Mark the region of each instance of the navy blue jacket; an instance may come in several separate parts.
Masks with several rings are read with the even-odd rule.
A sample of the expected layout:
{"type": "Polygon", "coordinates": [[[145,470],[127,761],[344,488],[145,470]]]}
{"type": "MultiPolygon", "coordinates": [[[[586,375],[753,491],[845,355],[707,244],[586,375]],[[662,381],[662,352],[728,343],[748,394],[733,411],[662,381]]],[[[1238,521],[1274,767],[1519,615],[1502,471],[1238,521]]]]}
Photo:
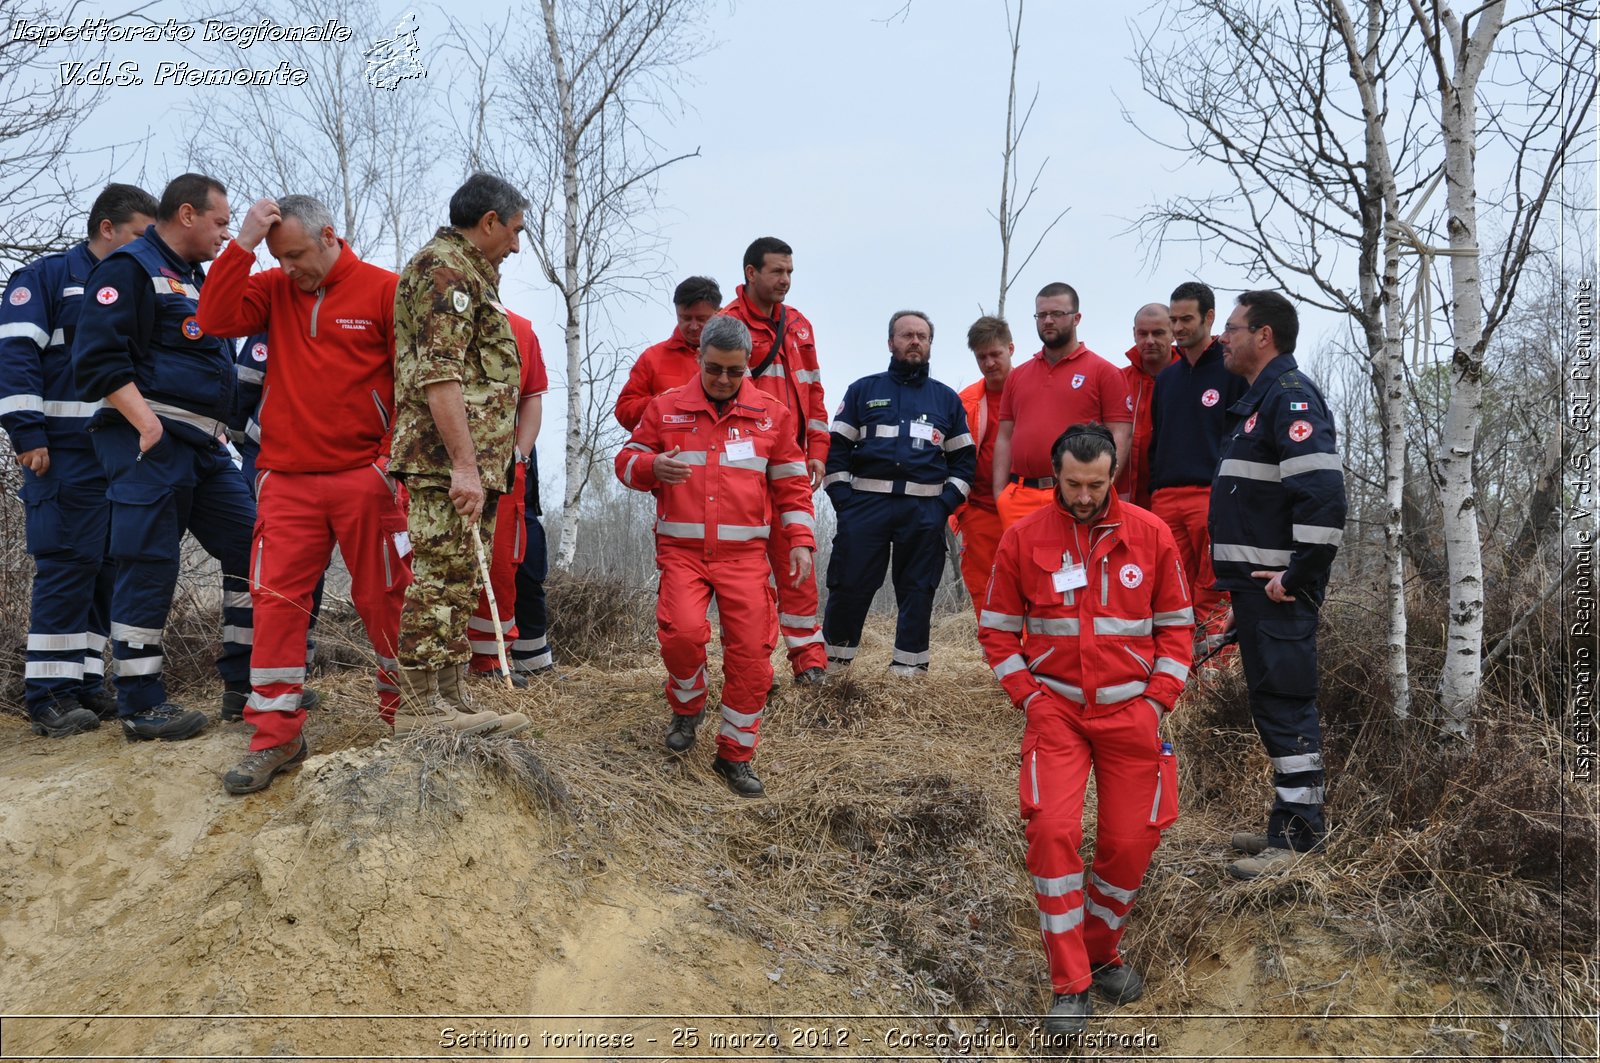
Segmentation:
{"type": "Polygon", "coordinates": [[[74,382],[70,354],[87,276],[97,263],[84,241],[64,253],[43,257],[15,271],[0,298],[0,421],[18,454],[41,447],[88,449],[92,443],[85,429],[98,404],[81,402],[74,382]]]}
{"type": "Polygon", "coordinates": [[[940,498],[949,512],[964,502],[976,474],[976,448],[959,395],[947,386],[928,377],[928,365],[906,366],[891,359],[889,371],[862,378],[850,385],[830,427],[830,442],[824,486],[836,509],[855,491],[940,498]]]}
{"type": "Polygon", "coordinates": [[[1258,570],[1285,570],[1283,585],[1289,592],[1306,591],[1320,600],[1343,534],[1346,510],[1345,486],[1334,426],[1322,394],[1287,353],[1266,364],[1247,393],[1228,410],[1236,419],[1232,433],[1225,441],[1210,500],[1209,525],[1217,586],[1224,590],[1261,589],[1265,582],[1249,574],[1258,570]]]}
{"type": "Polygon", "coordinates": [[[1192,367],[1182,354],[1156,376],[1151,406],[1152,428],[1149,452],[1151,492],[1166,487],[1211,486],[1230,425],[1230,409],[1245,393],[1249,386],[1243,378],[1225,369],[1221,342],[1213,340],[1192,367]]]}
{"type": "Polygon", "coordinates": [[[263,395],[264,381],[268,355],[268,335],[264,332],[246,338],[239,344],[234,361],[235,383],[235,398],[233,410],[228,420],[231,440],[241,448],[260,449],[260,427],[257,415],[263,395]]]}
{"type": "Polygon", "coordinates": [[[80,400],[96,401],[132,381],[166,424],[182,423],[211,436],[208,423],[224,427],[233,412],[235,372],[232,346],[222,339],[202,333],[196,315],[203,274],[198,264],[182,260],[150,226],[143,235],[109,255],[90,273],[71,355],[80,400]]]}

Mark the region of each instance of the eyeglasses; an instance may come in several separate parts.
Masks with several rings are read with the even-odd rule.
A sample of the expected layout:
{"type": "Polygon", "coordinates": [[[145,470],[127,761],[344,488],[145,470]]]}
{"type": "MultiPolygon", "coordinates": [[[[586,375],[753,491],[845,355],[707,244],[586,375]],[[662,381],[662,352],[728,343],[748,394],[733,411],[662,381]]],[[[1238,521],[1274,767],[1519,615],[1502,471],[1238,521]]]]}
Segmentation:
{"type": "Polygon", "coordinates": [[[736,380],[745,376],[747,371],[746,367],[740,367],[720,366],[702,363],[701,368],[705,374],[715,377],[726,377],[732,380],[736,380]]]}
{"type": "Polygon", "coordinates": [[[1227,324],[1222,330],[1222,335],[1230,335],[1237,331],[1243,331],[1252,333],[1265,326],[1254,326],[1227,324]]]}
{"type": "Polygon", "coordinates": [[[1048,321],[1059,318],[1067,318],[1079,315],[1077,311],[1046,311],[1044,312],[1038,312],[1033,315],[1036,320],[1041,321],[1048,321]]]}

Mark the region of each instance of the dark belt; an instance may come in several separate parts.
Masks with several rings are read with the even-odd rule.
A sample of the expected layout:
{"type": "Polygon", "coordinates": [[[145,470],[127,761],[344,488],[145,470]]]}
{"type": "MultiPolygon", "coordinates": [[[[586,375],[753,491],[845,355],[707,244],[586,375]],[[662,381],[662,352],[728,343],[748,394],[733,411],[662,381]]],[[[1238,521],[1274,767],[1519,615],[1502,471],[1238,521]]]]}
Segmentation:
{"type": "Polygon", "coordinates": [[[1044,489],[1053,488],[1057,482],[1055,477],[1028,478],[1013,474],[1009,478],[1009,483],[1020,484],[1026,487],[1038,489],[1044,489]]]}

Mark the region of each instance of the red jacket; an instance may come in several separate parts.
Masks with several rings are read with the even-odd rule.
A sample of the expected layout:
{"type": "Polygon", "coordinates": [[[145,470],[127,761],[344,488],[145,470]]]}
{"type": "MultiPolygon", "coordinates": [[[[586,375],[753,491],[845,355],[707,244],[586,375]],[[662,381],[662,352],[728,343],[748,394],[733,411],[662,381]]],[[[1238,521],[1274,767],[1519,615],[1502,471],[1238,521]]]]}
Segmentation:
{"type": "Polygon", "coordinates": [[[541,347],[530,320],[514,312],[506,310],[522,363],[521,372],[520,399],[546,394],[549,388],[547,372],[543,360],[541,347]]]}
{"type": "Polygon", "coordinates": [[[999,428],[999,405],[1000,393],[987,392],[986,381],[981,379],[958,393],[966,413],[969,431],[977,448],[977,469],[974,483],[965,503],[958,510],[968,505],[991,512],[996,512],[995,491],[992,482],[994,447],[999,428]]]}
{"type": "Polygon", "coordinates": [[[625,485],[657,496],[657,548],[690,549],[707,559],[766,552],[771,526],[779,516],[790,547],[815,545],[810,479],[796,439],[790,412],[746,380],[720,416],[698,381],[669,391],[651,401],[631,438],[614,459],[617,476],[625,485]],[[680,447],[677,459],[692,465],[689,481],[674,485],[660,484],[654,473],[654,456],[680,447]]]}
{"type": "MultiPolygon", "coordinates": [[[[1127,387],[1129,404],[1133,417],[1133,432],[1128,463],[1119,472],[1115,482],[1115,489],[1119,495],[1143,508],[1149,508],[1151,503],[1151,481],[1149,463],[1152,432],[1152,403],[1155,380],[1143,371],[1139,350],[1136,345],[1125,352],[1130,364],[1120,370],[1127,387]]],[[[1173,348],[1173,358],[1178,357],[1177,348],[1173,348]]]]}
{"type": "Polygon", "coordinates": [[[637,426],[651,400],[669,389],[689,383],[698,377],[698,349],[685,343],[676,327],[671,337],[646,349],[636,361],[617,399],[614,414],[621,427],[631,431],[637,426]]]}
{"type": "Polygon", "coordinates": [[[246,336],[266,330],[271,351],[257,416],[263,430],[257,468],[296,473],[343,471],[387,458],[394,400],[394,300],[398,277],[389,270],[364,262],[341,240],[341,253],[318,291],[302,293],[278,267],[251,275],[256,256],[231,242],[208,270],[197,314],[200,328],[209,335],[246,336]]]}
{"type": "Polygon", "coordinates": [[[1184,687],[1192,659],[1193,613],[1176,545],[1166,523],[1141,509],[1123,504],[1112,494],[1106,514],[1091,527],[1081,525],[1057,504],[1048,505],[1013,525],[1002,535],[987,596],[979,617],[979,637],[987,659],[1011,699],[1020,709],[1044,690],[1084,707],[1084,716],[1106,715],[1143,696],[1169,712],[1184,687]],[[1055,589],[1055,574],[1081,562],[1087,584],[1064,592],[1055,589]],[[1027,630],[1026,657],[1021,639],[1027,630]]]}
{"type": "MultiPolygon", "coordinates": [[[[830,420],[825,404],[813,329],[808,319],[794,307],[785,305],[780,308],[785,316],[785,338],[783,351],[755,382],[761,390],[776,398],[794,414],[797,442],[802,444],[807,460],[827,461],[830,442],[830,420]]],[[[752,371],[766,358],[776,337],[773,319],[762,316],[746,298],[744,284],[736,288],[736,298],[721,311],[743,321],[751,332],[752,349],[749,363],[752,371]]]]}

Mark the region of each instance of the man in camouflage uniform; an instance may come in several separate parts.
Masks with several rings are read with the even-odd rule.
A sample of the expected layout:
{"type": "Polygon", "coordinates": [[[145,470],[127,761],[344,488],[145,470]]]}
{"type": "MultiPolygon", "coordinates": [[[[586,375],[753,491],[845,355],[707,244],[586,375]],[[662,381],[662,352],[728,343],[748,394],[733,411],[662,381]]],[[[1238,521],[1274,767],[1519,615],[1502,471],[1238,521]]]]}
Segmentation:
{"type": "Polygon", "coordinates": [[[527,199],[512,186],[495,176],[477,173],[450,198],[450,219],[402,270],[396,294],[396,412],[390,471],[405,482],[410,495],[409,526],[413,556],[413,581],[406,594],[398,647],[403,702],[394,722],[397,734],[430,726],[465,732],[517,732],[529,726],[523,714],[479,710],[467,696],[465,676],[471,653],[464,633],[477,598],[479,579],[472,528],[480,526],[486,552],[492,549],[493,513],[498,496],[509,489],[514,458],[514,422],[520,395],[520,358],[507,315],[498,299],[498,268],[507,255],[517,251],[527,199]]]}

